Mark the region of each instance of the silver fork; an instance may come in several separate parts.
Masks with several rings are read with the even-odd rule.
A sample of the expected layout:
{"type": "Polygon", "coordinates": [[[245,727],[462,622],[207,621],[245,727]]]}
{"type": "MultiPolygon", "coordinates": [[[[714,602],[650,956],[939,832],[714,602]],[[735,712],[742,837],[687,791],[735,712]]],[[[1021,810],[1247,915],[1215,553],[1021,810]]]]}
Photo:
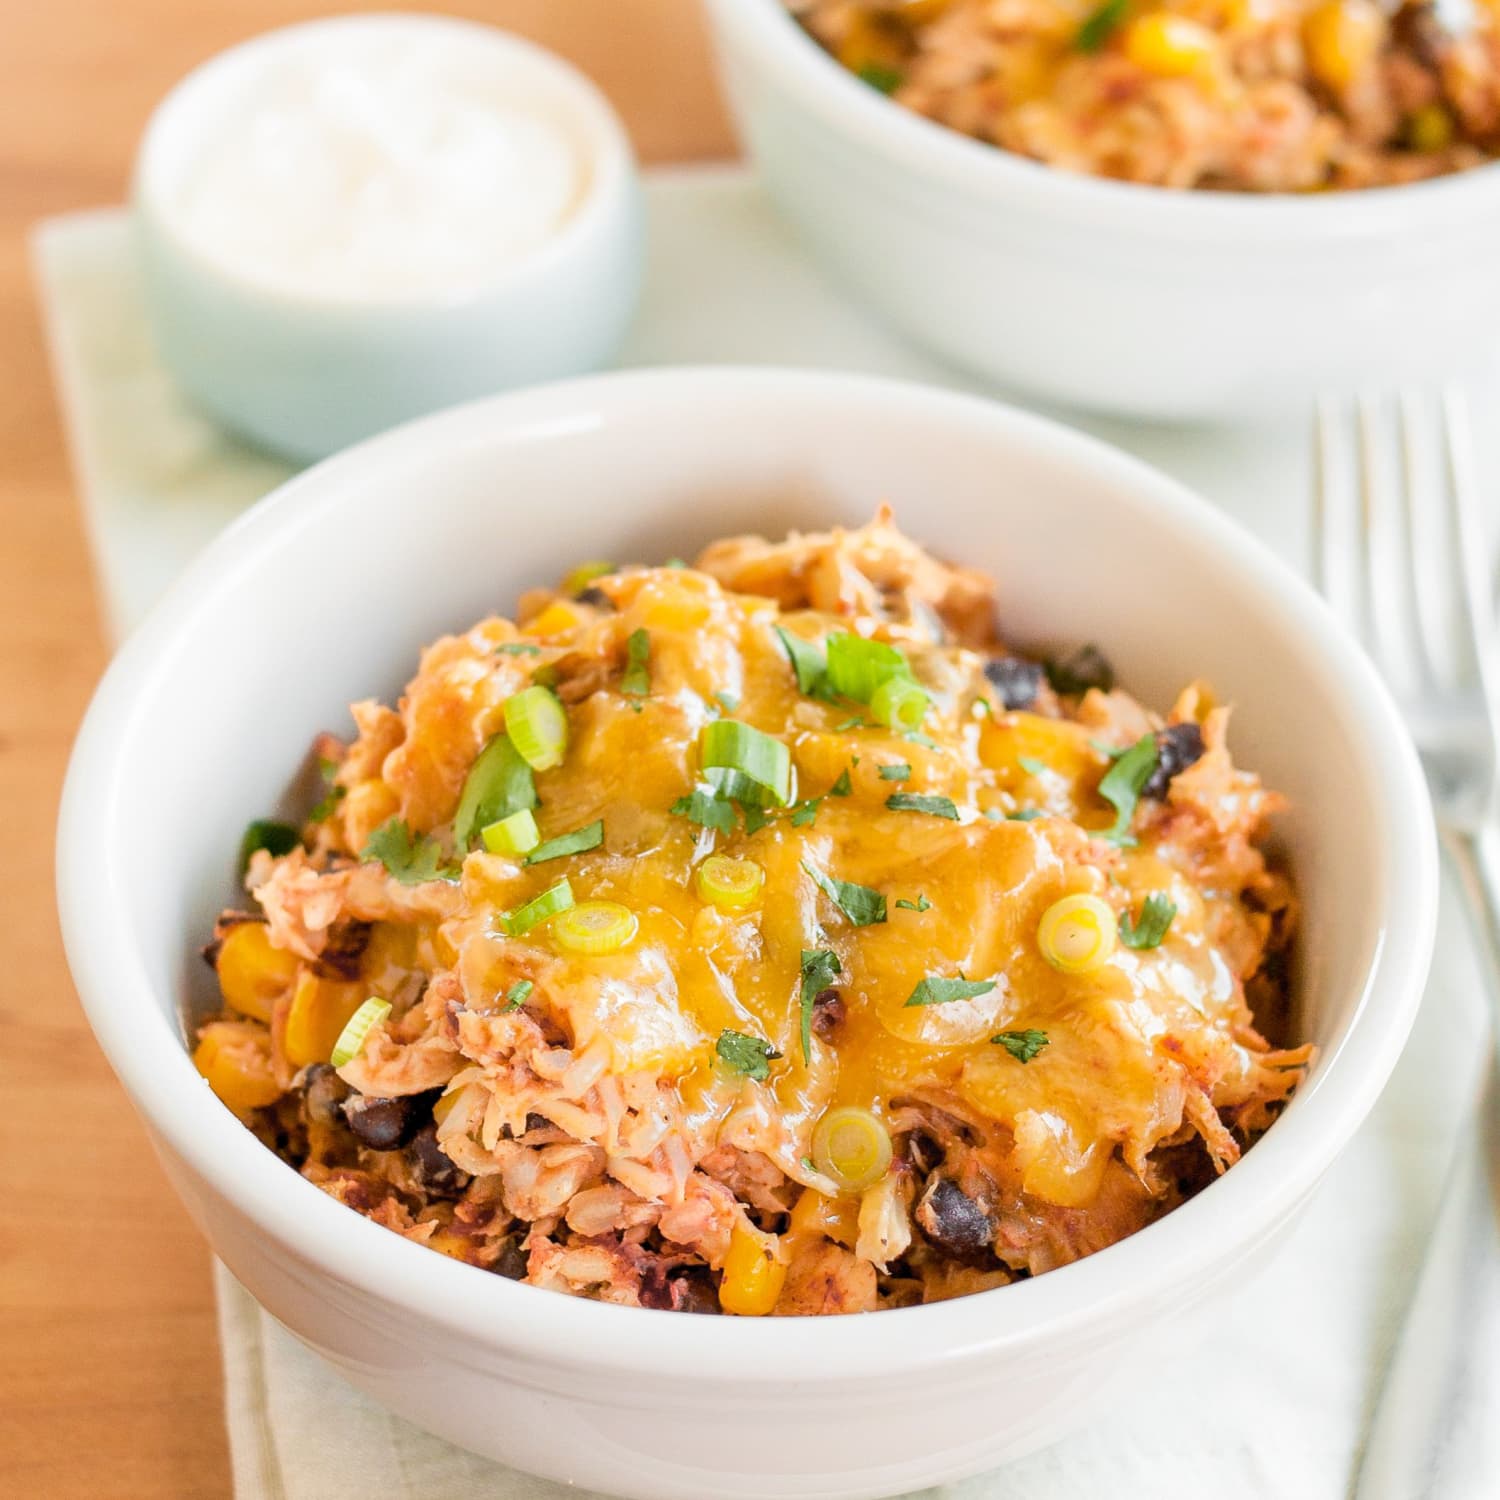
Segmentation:
{"type": "MultiPolygon", "coordinates": [[[[1492,1026],[1500,1033],[1500,664],[1489,584],[1489,548],[1474,470],[1466,407],[1460,392],[1448,391],[1434,398],[1408,392],[1389,399],[1325,400],[1318,413],[1318,568],[1323,594],[1368,648],[1400,704],[1422,758],[1447,854],[1462,890],[1489,992],[1492,1026]]],[[[1492,1047],[1483,1096],[1464,1129],[1448,1173],[1420,1275],[1374,1415],[1355,1490],[1356,1500],[1469,1500],[1500,1490],[1500,1071],[1492,1047]]]]}

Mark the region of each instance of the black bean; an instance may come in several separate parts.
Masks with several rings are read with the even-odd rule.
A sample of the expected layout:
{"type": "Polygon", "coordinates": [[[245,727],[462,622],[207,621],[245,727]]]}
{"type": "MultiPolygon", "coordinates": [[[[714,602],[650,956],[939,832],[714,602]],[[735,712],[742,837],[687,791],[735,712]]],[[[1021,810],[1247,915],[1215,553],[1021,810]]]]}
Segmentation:
{"type": "Polygon", "coordinates": [[[1065,660],[1048,662],[1045,666],[1046,675],[1055,691],[1066,696],[1080,696],[1091,688],[1107,692],[1114,687],[1115,676],[1112,664],[1096,646],[1087,643],[1065,660]]]}
{"type": "Polygon", "coordinates": [[[363,1145],[376,1150],[393,1150],[407,1145],[422,1126],[419,1096],[404,1096],[385,1098],[356,1094],[343,1102],[344,1116],[353,1134],[363,1145]]]}
{"type": "Polygon", "coordinates": [[[1025,710],[1035,702],[1045,671],[1041,664],[1014,656],[1006,655],[992,658],[985,664],[984,673],[1006,710],[1025,710]]]}
{"type": "Polygon", "coordinates": [[[811,1029],[820,1038],[826,1041],[835,1036],[847,1013],[847,1007],[838,990],[833,988],[821,990],[814,1000],[811,1018],[811,1029]]]}
{"type": "Polygon", "coordinates": [[[524,1280],[528,1269],[528,1258],[518,1239],[514,1237],[508,1237],[502,1241],[499,1256],[489,1269],[502,1277],[515,1281],[524,1280]]]}
{"type": "Polygon", "coordinates": [[[351,1089],[338,1075],[331,1065],[326,1063],[315,1063],[304,1068],[294,1081],[294,1087],[301,1092],[303,1114],[308,1121],[327,1126],[341,1123],[340,1105],[350,1096],[351,1089]]]}
{"type": "Polygon", "coordinates": [[[576,595],[576,602],[601,609],[613,611],[615,607],[613,600],[604,591],[597,587],[591,586],[584,589],[576,595]]]}
{"type": "Polygon", "coordinates": [[[963,1192],[952,1179],[944,1176],[934,1176],[930,1180],[915,1209],[915,1217],[925,1236],[934,1246],[949,1256],[958,1259],[972,1259],[990,1250],[995,1228],[983,1206],[963,1192]]]}
{"type": "Polygon", "coordinates": [[[415,1184],[433,1197],[449,1198],[458,1196],[470,1182],[470,1176],[456,1165],[439,1144],[436,1123],[429,1123],[421,1129],[406,1148],[405,1157],[408,1169],[415,1184]]]}
{"type": "Polygon", "coordinates": [[[1141,789],[1144,796],[1160,799],[1165,796],[1172,778],[1195,763],[1204,753],[1205,748],[1201,728],[1196,722],[1185,722],[1168,726],[1156,732],[1157,766],[1141,789]]]}

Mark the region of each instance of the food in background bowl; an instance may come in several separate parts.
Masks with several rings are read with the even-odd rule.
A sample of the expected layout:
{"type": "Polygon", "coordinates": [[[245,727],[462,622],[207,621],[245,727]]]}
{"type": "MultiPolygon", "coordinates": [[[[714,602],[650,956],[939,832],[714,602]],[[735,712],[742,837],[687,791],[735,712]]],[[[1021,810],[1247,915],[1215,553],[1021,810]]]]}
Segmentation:
{"type": "Polygon", "coordinates": [[[715,542],[692,568],[583,566],[558,590],[525,595],[517,624],[493,617],[427,648],[398,708],[356,703],[353,742],[319,741],[326,791],[302,827],[251,825],[246,882],[257,909],[224,913],[210,949],[227,1011],[200,1027],[194,1059],[217,1093],[272,1147],[330,1195],[402,1235],[514,1280],[632,1306],[745,1314],[835,1314],[920,1303],[1000,1286],[1090,1254],[1142,1228],[1234,1164],[1302,1079],[1312,1048],[1272,1050],[1256,1024],[1283,1022],[1293,891],[1256,845],[1280,799],[1229,760],[1226,710],[1192,684],[1162,721],[1121,690],[1093,648],[1047,668],[1000,645],[988,578],[932,559],[881,517],[861,530],[715,542]]]}
{"type": "Polygon", "coordinates": [[[1403,183],[1477,166],[1500,149],[1500,11],[1488,0],[1404,0],[1389,13],[1371,0],[1183,0],[1165,5],[1107,0],[1093,7],[1063,0],[788,0],[805,26],[838,60],[896,101],[951,128],[1057,167],[1161,186],[1285,192],[1403,183]]]}

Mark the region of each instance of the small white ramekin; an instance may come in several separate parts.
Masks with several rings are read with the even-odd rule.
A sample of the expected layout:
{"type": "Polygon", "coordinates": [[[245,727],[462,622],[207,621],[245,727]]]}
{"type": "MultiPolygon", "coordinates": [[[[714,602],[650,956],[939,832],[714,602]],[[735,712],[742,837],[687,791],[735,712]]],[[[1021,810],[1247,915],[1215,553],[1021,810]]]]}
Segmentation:
{"type": "Polygon", "coordinates": [[[891,101],[844,69],[800,29],[780,0],[708,0],[723,69],[748,147],[776,200],[835,274],[915,340],[981,376],[1070,405],[1158,419],[1230,418],[1306,402],[1327,389],[1437,381],[1494,362],[1500,343],[1500,164],[1410,186],[1312,195],[1258,195],[1168,190],[1103,180],[1038,164],[945,128],[891,101]]]}
{"type": "Polygon", "coordinates": [[[1423,779],[1397,711],[1362,651],[1294,572],[1204,503],[1148,468],[1055,424],[966,396],[863,378],[769,369],[638,371],[514,394],[439,414],[346,453],[289,483],[206,548],[115,660],[89,711],[70,766],[59,835],[58,895],[69,960],[95,1034],[147,1124],[171,1179],[220,1257],[271,1313],[363,1389],[401,1414],[477,1451],[581,1487],[652,1500],[815,1500],[900,1493],[1001,1463],[1085,1421],[1148,1368],[1181,1358],[1274,1247],[1378,1096],[1413,1022],[1433,941],[1437,852],[1423,779]],[[399,693],[422,643],[497,609],[584,555],[660,561],[724,533],[863,522],[883,499],[924,544],[995,573],[1007,637],[1022,643],[1101,641],[1132,688],[1157,705],[1199,675],[1235,706],[1234,753],[1291,798],[1280,824],[1303,911],[1298,1034],[1320,1044],[1318,1064],[1283,1116],[1225,1177],[1161,1221],[1101,1253],[1027,1281],[959,1300],[851,1318],[704,1318],[594,1303],[512,1282],[413,1244],[332,1200],[271,1153],[218,1102],[191,1063],[179,1015],[216,997],[197,950],[233,889],[234,851],[245,822],[274,808],[315,731],[346,725],[350,699],[399,693]]]}
{"type": "Polygon", "coordinates": [[[294,460],[314,460],[401,421],[469,398],[597,369],[609,363],[635,310],[643,266],[643,225],[638,176],[628,138],[601,92],[576,69],[542,48],[493,28],[452,18],[401,14],[368,14],[325,19],[272,31],[216,56],[184,79],[156,109],[137,156],[132,203],[152,329],[164,359],[189,397],[233,430],[294,460]],[[277,50],[344,49],[378,34],[412,44],[456,42],[468,68],[492,67],[495,80],[542,100],[571,137],[586,168],[581,197],[554,237],[531,254],[446,297],[397,295],[334,301],[255,284],[189,243],[174,218],[171,190],[230,89],[277,50]]]}

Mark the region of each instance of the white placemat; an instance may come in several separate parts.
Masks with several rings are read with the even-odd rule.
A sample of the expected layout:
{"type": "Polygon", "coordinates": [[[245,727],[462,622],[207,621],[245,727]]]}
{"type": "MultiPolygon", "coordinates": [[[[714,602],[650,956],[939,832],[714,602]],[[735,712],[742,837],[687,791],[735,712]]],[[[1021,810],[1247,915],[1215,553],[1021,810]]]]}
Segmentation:
{"type": "MultiPolygon", "coordinates": [[[[1415,1036],[1376,1112],[1325,1181],[1271,1268],[1235,1294],[1224,1321],[1188,1366],[1141,1371],[1129,1399],[1104,1421],[998,1473],[921,1493],[946,1500],[1323,1500],[1345,1494],[1455,1134],[1483,1057],[1485,1026],[1469,949],[1451,899],[1445,899],[1435,974],[1415,1036]]],[[[289,471],[234,441],[184,405],[149,346],[123,213],[110,210],[47,222],[33,242],[54,363],[108,618],[117,636],[134,624],[204,541],[289,471]]],[[[717,167],[648,173],[651,249],[644,305],[621,364],[742,361],[818,365],[972,385],[889,335],[806,259],[747,172],[717,167]]],[[[220,1267],[217,1272],[230,1438],[237,1500],[556,1500],[579,1491],[520,1475],[451,1447],[378,1409],[278,1326],[220,1267]]],[[[1306,549],[1310,452],[1305,425],[1183,430],[1087,419],[1082,425],[1178,475],[1299,562],[1306,549]]]]}

